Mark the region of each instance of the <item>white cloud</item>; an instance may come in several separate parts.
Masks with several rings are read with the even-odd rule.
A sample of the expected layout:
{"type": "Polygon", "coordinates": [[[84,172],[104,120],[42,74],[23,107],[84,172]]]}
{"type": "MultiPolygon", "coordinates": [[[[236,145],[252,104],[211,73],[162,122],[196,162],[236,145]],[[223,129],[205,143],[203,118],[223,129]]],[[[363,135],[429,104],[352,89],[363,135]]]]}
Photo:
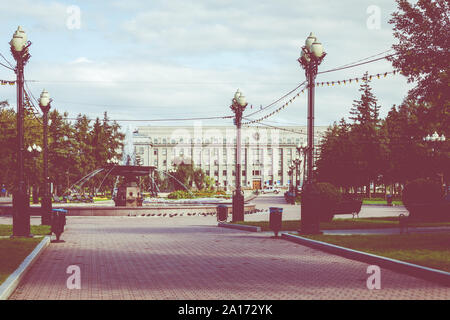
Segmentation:
{"type": "Polygon", "coordinates": [[[28,27],[33,26],[32,28],[50,31],[52,30],[65,28],[65,24],[67,17],[66,9],[67,5],[62,4],[55,1],[42,1],[20,0],[15,0],[14,2],[4,1],[0,2],[0,16],[3,22],[8,21],[17,21],[18,24],[28,25],[28,27]]]}
{"type": "Polygon", "coordinates": [[[71,64],[76,64],[86,63],[90,63],[94,62],[85,57],[80,57],[68,63],[71,64]]]}
{"type": "MultiPolygon", "coordinates": [[[[0,4],[0,17],[32,18],[39,31],[40,41],[34,41],[32,61],[27,65],[27,78],[44,81],[30,84],[36,94],[44,86],[50,91],[58,109],[70,111],[72,115],[81,112],[100,117],[105,109],[112,117],[142,119],[178,117],[230,115],[229,102],[238,86],[255,107],[271,103],[304,80],[304,72],[296,61],[301,47],[310,31],[314,31],[322,42],[328,54],[319,70],[324,71],[389,49],[394,40],[390,26],[385,24],[395,5],[391,0],[380,1],[383,22],[381,30],[368,30],[366,26],[366,8],[372,1],[311,2],[282,0],[278,1],[160,1],[94,2],[79,2],[83,19],[83,32],[71,32],[63,37],[64,44],[55,43],[52,31],[65,26],[66,6],[52,1],[17,0],[18,5],[0,4]],[[65,51],[61,54],[55,54],[54,48],[65,51]]],[[[317,90],[316,124],[328,124],[347,115],[353,100],[359,98],[358,85],[345,88],[321,88],[317,90]]],[[[390,108],[393,103],[400,103],[408,88],[404,79],[398,76],[391,79],[373,80],[374,91],[384,109],[390,108]]],[[[371,73],[390,71],[393,67],[387,62],[378,62],[357,68],[319,75],[317,81],[338,80],[362,75],[367,70],[371,73]]],[[[281,121],[306,123],[306,94],[271,119],[281,121]]],[[[14,90],[8,100],[14,101],[14,90]]]]}

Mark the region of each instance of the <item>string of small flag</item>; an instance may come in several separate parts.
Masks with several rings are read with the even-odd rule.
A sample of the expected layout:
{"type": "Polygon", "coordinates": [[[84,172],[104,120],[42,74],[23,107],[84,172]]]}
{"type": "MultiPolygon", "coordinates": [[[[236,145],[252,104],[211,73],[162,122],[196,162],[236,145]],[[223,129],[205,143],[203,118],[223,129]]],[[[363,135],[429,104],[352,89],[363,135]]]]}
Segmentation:
{"type": "Polygon", "coordinates": [[[16,81],[2,80],[0,80],[0,85],[15,85],[16,81]]]}
{"type": "MultiPolygon", "coordinates": [[[[365,77],[357,77],[349,79],[333,81],[318,82],[317,81],[316,86],[323,86],[328,85],[326,86],[343,85],[350,84],[353,82],[359,83],[359,81],[363,81],[365,77]]],[[[393,70],[395,71],[368,75],[367,78],[370,81],[374,78],[380,79],[382,77],[388,77],[386,76],[391,74],[394,75],[401,72],[393,70]]]]}
{"type": "MultiPolygon", "coordinates": [[[[295,100],[295,99],[307,89],[305,88],[300,91],[292,98],[288,101],[272,112],[258,119],[257,119],[242,123],[242,125],[247,125],[260,122],[272,116],[280,111],[295,100]]],[[[328,85],[326,86],[343,85],[350,84],[353,82],[359,83],[359,81],[363,81],[365,77],[358,77],[354,78],[334,81],[317,82],[315,85],[324,87],[322,86],[328,85]]],[[[367,78],[370,82],[374,78],[380,79],[382,77],[386,77],[391,74],[394,75],[401,72],[395,70],[389,72],[373,74],[371,75],[367,75],[367,78]]]]}
{"type": "Polygon", "coordinates": [[[246,125],[255,123],[260,122],[275,114],[279,112],[291,103],[305,91],[305,88],[295,94],[291,99],[287,101],[282,105],[281,106],[270,113],[258,119],[249,121],[247,122],[243,122],[242,125],[246,125]]]}
{"type": "MultiPolygon", "coordinates": [[[[263,123],[259,123],[262,125],[266,127],[269,127],[277,130],[290,132],[293,133],[302,135],[306,135],[306,133],[297,131],[295,130],[288,129],[275,126],[270,125],[263,123]]],[[[256,128],[257,130],[262,129],[263,129],[263,127],[259,125],[255,125],[257,126],[252,126],[252,128],[256,128]]],[[[249,125],[245,125],[246,127],[250,127],[249,125]]]]}

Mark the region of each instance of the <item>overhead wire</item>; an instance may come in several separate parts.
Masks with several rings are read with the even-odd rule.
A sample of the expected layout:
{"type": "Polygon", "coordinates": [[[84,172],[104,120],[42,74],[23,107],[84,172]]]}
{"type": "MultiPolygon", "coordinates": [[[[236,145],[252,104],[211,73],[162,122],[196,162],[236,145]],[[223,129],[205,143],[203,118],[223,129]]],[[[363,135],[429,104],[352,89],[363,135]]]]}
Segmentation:
{"type": "Polygon", "coordinates": [[[385,54],[393,50],[394,49],[390,49],[385,51],[384,51],[380,53],[366,57],[350,63],[345,64],[341,66],[335,67],[335,69],[340,68],[341,68],[356,64],[357,63],[362,62],[364,61],[380,55],[385,54]]]}
{"type": "MultiPolygon", "coordinates": [[[[136,119],[110,119],[110,121],[127,122],[151,122],[174,121],[185,121],[204,120],[223,119],[232,118],[235,116],[219,116],[217,117],[205,117],[183,118],[154,119],[144,119],[140,120],[136,119]]],[[[345,65],[331,69],[320,72],[317,74],[322,74],[346,69],[378,61],[396,55],[396,54],[387,55],[385,56],[367,61],[366,60],[379,55],[386,53],[394,49],[390,49],[381,53],[376,54],[345,65]]],[[[261,112],[275,105],[279,102],[287,97],[300,88],[306,84],[306,80],[300,84],[281,97],[269,104],[249,114],[245,115],[246,119],[251,116],[261,112]]],[[[36,82],[40,80],[26,80],[25,83],[28,90],[32,98],[37,101],[37,100],[32,93],[28,85],[28,82],[36,82]]],[[[286,103],[274,111],[269,115],[272,115],[280,110],[288,104],[286,103]]],[[[268,117],[267,115],[257,120],[250,120],[253,122],[258,122],[268,117]]],[[[37,112],[39,115],[39,111],[32,102],[31,105],[37,112]]],[[[70,118],[68,117],[64,119],[71,120],[75,120],[78,118],[70,118]]],[[[1,55],[9,65],[10,64],[6,58],[2,55],[1,55]]],[[[290,100],[290,103],[297,96],[299,95],[299,93],[290,100]]],[[[8,66],[1,64],[5,67],[11,69],[8,66]]]]}
{"type": "Polygon", "coordinates": [[[14,69],[0,62],[0,65],[4,67],[13,71],[16,71],[14,69]]]}
{"type": "MultiPolygon", "coordinates": [[[[168,121],[166,122],[173,121],[185,121],[204,120],[221,119],[225,119],[234,118],[234,116],[229,115],[231,116],[226,116],[206,117],[186,118],[177,118],[157,119],[109,119],[109,121],[126,122],[163,122],[168,121]]],[[[75,120],[79,119],[77,118],[66,117],[62,119],[71,120],[75,120]]]]}
{"type": "MultiPolygon", "coordinates": [[[[305,135],[307,134],[305,133],[294,130],[285,128],[283,128],[271,125],[261,122],[259,122],[257,126],[252,126],[258,128],[258,125],[263,125],[264,126],[279,130],[284,131],[286,131],[298,134],[305,135]]],[[[248,124],[242,124],[245,125],[243,126],[250,127],[250,125],[248,124]]]]}
{"type": "Polygon", "coordinates": [[[296,87],[278,99],[266,106],[261,108],[258,110],[252,113],[245,115],[248,117],[265,110],[268,108],[269,108],[277,103],[291,94],[301,87],[306,83],[306,80],[304,81],[296,87]]]}
{"type": "Polygon", "coordinates": [[[364,62],[354,64],[343,67],[340,67],[327,70],[316,73],[319,74],[317,75],[321,74],[333,72],[342,70],[356,67],[362,65],[375,62],[381,60],[386,59],[395,55],[397,54],[392,54],[390,55],[385,56],[375,59],[374,59],[364,62]]]}
{"type": "Polygon", "coordinates": [[[11,68],[14,70],[14,66],[8,61],[10,60],[7,60],[5,56],[0,52],[0,55],[6,62],[10,67],[11,68]]]}

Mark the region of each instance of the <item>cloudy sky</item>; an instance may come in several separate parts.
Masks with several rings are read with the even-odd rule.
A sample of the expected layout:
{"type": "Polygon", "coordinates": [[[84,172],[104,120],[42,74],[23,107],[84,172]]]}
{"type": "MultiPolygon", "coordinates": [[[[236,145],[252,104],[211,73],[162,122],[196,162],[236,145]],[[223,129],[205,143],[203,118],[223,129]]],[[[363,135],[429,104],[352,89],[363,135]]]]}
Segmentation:
{"type": "MultiPolygon", "coordinates": [[[[26,67],[25,74],[30,89],[36,97],[45,87],[54,99],[53,107],[61,111],[68,111],[71,117],[83,112],[94,119],[107,111],[112,119],[159,119],[231,115],[230,101],[238,87],[242,91],[253,108],[270,104],[305,80],[304,72],[297,61],[301,47],[312,30],[324,46],[327,55],[320,67],[322,71],[347,64],[389,50],[396,41],[392,35],[392,26],[387,22],[397,6],[393,0],[351,0],[332,1],[274,0],[236,1],[232,0],[196,1],[183,0],[123,1],[76,1],[15,0],[0,2],[0,52],[13,64],[8,42],[19,24],[24,27],[31,42],[31,59],[26,67]]],[[[359,98],[358,85],[353,83],[346,86],[320,87],[316,89],[316,125],[327,125],[349,115],[353,100],[359,98]]],[[[402,75],[372,80],[373,91],[379,100],[383,117],[394,104],[400,104],[410,86],[402,75]]],[[[306,125],[306,97],[304,93],[281,112],[266,121],[270,125],[306,125]]],[[[366,71],[374,74],[392,71],[392,65],[385,60],[359,67],[319,75],[317,81],[330,81],[359,77],[366,71]]],[[[15,107],[15,87],[0,86],[0,100],[6,99],[15,107]]],[[[15,80],[15,74],[0,65],[0,80],[15,80]]],[[[204,122],[204,124],[231,125],[230,119],[204,122]]],[[[174,123],[132,122],[132,126],[143,125],[169,125],[174,123]]],[[[6,63],[0,56],[0,62],[6,63]]]]}

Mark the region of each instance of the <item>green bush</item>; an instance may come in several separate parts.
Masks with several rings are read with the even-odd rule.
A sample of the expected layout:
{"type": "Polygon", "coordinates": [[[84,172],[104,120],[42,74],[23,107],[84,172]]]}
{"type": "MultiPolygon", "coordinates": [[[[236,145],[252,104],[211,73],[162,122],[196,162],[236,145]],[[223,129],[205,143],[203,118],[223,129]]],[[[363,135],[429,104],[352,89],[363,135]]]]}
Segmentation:
{"type": "Polygon", "coordinates": [[[442,189],[440,183],[429,179],[420,178],[412,181],[408,183],[403,191],[403,195],[402,199],[405,206],[407,208],[412,205],[417,204],[430,203],[438,201],[442,198],[442,189]]]}
{"type": "Polygon", "coordinates": [[[182,190],[178,190],[169,194],[168,197],[170,199],[187,199],[192,198],[192,196],[189,192],[182,190]]]}
{"type": "Polygon", "coordinates": [[[436,218],[441,215],[439,203],[440,203],[443,195],[442,188],[439,182],[428,179],[420,178],[410,182],[404,187],[402,199],[407,210],[409,211],[411,218],[418,219],[436,218]]]}
{"type": "Polygon", "coordinates": [[[342,197],[341,193],[339,189],[333,185],[329,183],[315,183],[310,185],[306,185],[303,191],[301,196],[304,203],[309,207],[311,207],[315,214],[319,216],[320,221],[330,221],[333,217],[333,210],[340,201],[341,201],[342,197]]]}
{"type": "Polygon", "coordinates": [[[202,190],[194,191],[192,193],[185,190],[178,190],[169,194],[168,197],[170,199],[181,199],[202,198],[210,197],[223,198],[229,198],[225,196],[227,194],[223,191],[202,190]]]}

